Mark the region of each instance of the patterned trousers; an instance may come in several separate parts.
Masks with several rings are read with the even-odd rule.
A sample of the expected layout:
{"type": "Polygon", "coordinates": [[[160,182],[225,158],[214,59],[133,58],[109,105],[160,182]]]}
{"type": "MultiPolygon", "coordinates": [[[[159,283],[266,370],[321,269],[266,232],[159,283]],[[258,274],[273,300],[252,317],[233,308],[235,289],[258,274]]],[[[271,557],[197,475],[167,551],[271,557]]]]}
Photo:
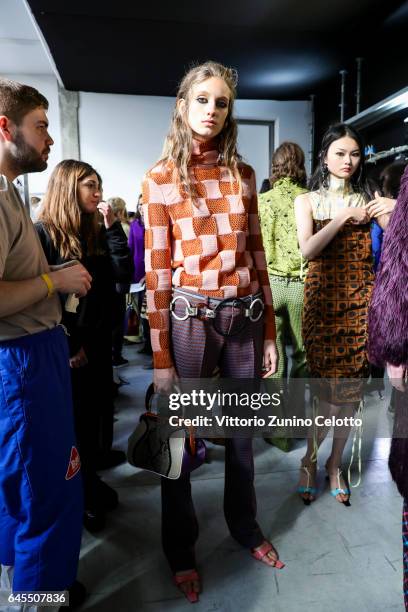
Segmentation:
{"type": "Polygon", "coordinates": [[[302,337],[302,315],[304,292],[304,283],[296,279],[271,275],[269,276],[273,299],[275,313],[276,333],[276,341],[279,358],[279,363],[277,373],[272,377],[277,378],[286,378],[288,374],[288,361],[285,349],[285,339],[289,336],[291,340],[293,349],[291,357],[292,359],[292,365],[290,373],[290,378],[306,378],[307,374],[306,357],[302,337]]]}
{"type": "MultiPolygon", "coordinates": [[[[171,333],[173,353],[176,369],[180,378],[210,378],[218,365],[221,378],[236,378],[259,379],[261,374],[263,351],[263,322],[262,317],[257,323],[249,323],[240,333],[224,337],[216,332],[210,321],[200,321],[196,317],[181,321],[171,318],[171,333]]],[[[233,538],[246,548],[255,548],[263,542],[264,537],[256,519],[256,498],[254,486],[254,465],[251,438],[228,438],[225,443],[225,468],[224,513],[229,530],[233,538]]],[[[162,537],[163,549],[173,572],[190,569],[196,566],[194,548],[199,532],[198,524],[192,498],[190,474],[186,473],[176,480],[161,478],[162,504],[162,537]]],[[[242,324],[242,317],[234,315],[233,309],[227,308],[220,315],[219,323],[222,330],[238,331],[242,324]]],[[[185,306],[178,301],[175,312],[182,317],[185,306]]],[[[189,301],[193,303],[202,302],[205,298],[192,296],[189,301]]]]}

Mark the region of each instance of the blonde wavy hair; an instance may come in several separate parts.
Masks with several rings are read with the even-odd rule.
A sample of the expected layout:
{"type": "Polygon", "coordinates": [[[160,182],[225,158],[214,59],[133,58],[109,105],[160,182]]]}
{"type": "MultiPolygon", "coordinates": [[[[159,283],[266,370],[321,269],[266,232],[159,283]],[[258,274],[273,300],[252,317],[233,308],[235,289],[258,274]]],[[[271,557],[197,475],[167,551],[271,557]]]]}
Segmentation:
{"type": "Polygon", "coordinates": [[[78,183],[93,174],[97,176],[100,188],[102,188],[102,180],[97,171],[87,163],[74,160],[64,160],[57,165],[51,175],[43,201],[41,212],[38,221],[42,223],[49,234],[54,247],[64,259],[76,258],[81,259],[83,254],[81,239],[87,244],[87,255],[100,254],[99,243],[99,237],[101,226],[101,217],[98,210],[92,214],[82,214],[78,198],[78,183]]]}
{"type": "Polygon", "coordinates": [[[128,212],[127,213],[126,202],[122,198],[118,197],[112,197],[105,201],[106,203],[111,205],[113,213],[114,213],[121,223],[129,223],[128,212]]]}
{"type": "Polygon", "coordinates": [[[222,130],[218,137],[219,162],[230,170],[231,180],[235,178],[238,182],[241,190],[241,179],[238,167],[241,158],[237,150],[237,123],[233,115],[234,100],[236,99],[237,72],[233,69],[216,62],[209,61],[200,65],[192,67],[185,75],[180,83],[173,112],[170,128],[164,144],[161,161],[173,167],[174,182],[180,184],[189,195],[194,195],[188,172],[188,165],[191,157],[193,134],[188,122],[188,112],[194,86],[210,78],[217,77],[223,79],[230,91],[228,113],[222,130]],[[184,100],[185,104],[180,107],[179,100],[184,100]]]}

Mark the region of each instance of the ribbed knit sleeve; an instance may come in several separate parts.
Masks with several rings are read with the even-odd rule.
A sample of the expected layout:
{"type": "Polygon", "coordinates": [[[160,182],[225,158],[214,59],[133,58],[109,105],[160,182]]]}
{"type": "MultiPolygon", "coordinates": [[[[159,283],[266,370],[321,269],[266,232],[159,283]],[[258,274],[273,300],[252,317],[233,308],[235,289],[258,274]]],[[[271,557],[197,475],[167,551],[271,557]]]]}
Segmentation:
{"type": "Polygon", "coordinates": [[[275,340],[276,336],[275,318],[274,313],[272,296],[267,269],[266,260],[262,239],[262,235],[259,221],[257,196],[255,174],[253,170],[249,182],[249,191],[250,202],[248,218],[248,225],[249,233],[247,247],[252,256],[263,295],[265,304],[265,339],[275,340]]]}
{"type": "Polygon", "coordinates": [[[142,185],[142,191],[144,210],[145,236],[145,259],[147,306],[150,328],[154,367],[158,369],[168,368],[174,366],[170,349],[169,319],[170,315],[169,309],[171,300],[171,254],[170,231],[170,220],[164,196],[160,184],[160,174],[149,172],[144,178],[142,185]]]}
{"type": "Polygon", "coordinates": [[[265,305],[265,339],[275,339],[275,319],[258,214],[257,197],[254,170],[245,164],[240,165],[241,189],[237,180],[232,180],[228,169],[217,164],[218,152],[209,150],[210,163],[205,163],[205,156],[189,168],[191,181],[197,194],[193,201],[173,181],[173,172],[161,162],[146,174],[143,183],[143,196],[145,223],[145,255],[147,302],[153,352],[154,367],[160,369],[173,366],[170,336],[170,307],[172,287],[183,287],[198,294],[220,299],[242,297],[262,291],[265,305]]]}

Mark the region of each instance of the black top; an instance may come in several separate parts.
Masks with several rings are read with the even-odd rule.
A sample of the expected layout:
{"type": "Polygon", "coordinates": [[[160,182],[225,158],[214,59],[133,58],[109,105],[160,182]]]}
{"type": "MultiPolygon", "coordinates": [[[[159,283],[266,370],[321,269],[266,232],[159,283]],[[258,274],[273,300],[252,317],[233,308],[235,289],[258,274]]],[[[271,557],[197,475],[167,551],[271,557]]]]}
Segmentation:
{"type": "MultiPolygon", "coordinates": [[[[98,255],[88,255],[86,242],[81,241],[83,255],[80,261],[92,277],[91,289],[86,296],[80,299],[76,314],[65,311],[66,294],[60,294],[63,312],[62,323],[67,329],[69,336],[70,356],[75,355],[82,346],[86,350],[86,346],[96,334],[111,333],[112,327],[112,310],[116,283],[130,283],[133,271],[133,264],[125,233],[119,221],[117,221],[108,229],[101,225],[98,247],[98,255]]],[[[38,221],[35,225],[49,265],[60,265],[71,260],[62,258],[52,242],[47,230],[42,223],[38,221]]]]}

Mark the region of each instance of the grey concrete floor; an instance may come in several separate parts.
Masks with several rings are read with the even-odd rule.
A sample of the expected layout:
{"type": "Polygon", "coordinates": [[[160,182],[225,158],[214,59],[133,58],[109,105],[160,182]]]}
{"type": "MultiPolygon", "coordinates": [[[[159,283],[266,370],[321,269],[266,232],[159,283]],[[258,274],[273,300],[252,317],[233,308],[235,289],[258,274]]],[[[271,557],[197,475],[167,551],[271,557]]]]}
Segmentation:
{"type": "MultiPolygon", "coordinates": [[[[299,473],[298,469],[305,443],[298,441],[291,453],[284,453],[258,439],[254,441],[258,519],[266,535],[278,549],[286,567],[278,572],[256,561],[229,536],[222,512],[223,480],[223,448],[209,445],[210,462],[193,473],[193,497],[200,525],[200,535],[197,547],[197,561],[203,584],[203,592],[195,609],[207,612],[261,612],[273,610],[277,612],[378,612],[404,610],[402,591],[401,499],[390,477],[387,462],[390,440],[383,437],[392,426],[392,416],[387,413],[387,396],[380,402],[376,393],[366,398],[362,452],[362,483],[352,490],[351,507],[347,508],[330,496],[323,468],[331,442],[330,438],[325,441],[319,454],[318,499],[309,507],[304,506],[295,493],[299,473]]],[[[90,595],[81,610],[100,612],[175,612],[186,610],[191,606],[172,584],[171,575],[161,550],[160,539],[160,489],[158,476],[124,465],[100,473],[105,481],[119,492],[120,506],[108,515],[107,528],[95,536],[84,531],[78,578],[86,584],[90,595]]],[[[115,427],[115,447],[126,450],[128,438],[143,410],[144,392],[151,379],[152,371],[141,368],[149,359],[136,353],[140,344],[124,349],[131,364],[119,371],[131,384],[121,387],[117,405],[117,421],[115,427]]],[[[345,451],[345,464],[350,456],[350,443],[345,451]]]]}

